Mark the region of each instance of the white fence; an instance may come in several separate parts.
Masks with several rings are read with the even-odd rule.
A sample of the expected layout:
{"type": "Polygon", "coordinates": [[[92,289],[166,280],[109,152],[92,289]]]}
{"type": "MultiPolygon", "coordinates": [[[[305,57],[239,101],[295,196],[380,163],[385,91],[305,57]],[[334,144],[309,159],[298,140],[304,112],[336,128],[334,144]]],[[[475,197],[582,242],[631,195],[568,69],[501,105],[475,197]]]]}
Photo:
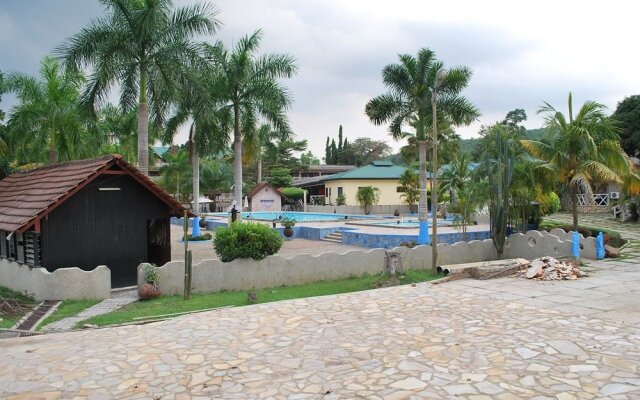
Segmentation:
{"type": "MultiPolygon", "coordinates": [[[[303,284],[323,280],[332,280],[367,274],[376,274],[384,271],[385,261],[385,249],[379,249],[350,251],[341,254],[335,253],[325,253],[318,255],[299,254],[292,258],[287,258],[277,255],[271,256],[259,261],[248,259],[239,259],[226,263],[216,260],[205,260],[193,266],[192,292],[216,292],[226,290],[244,290],[303,284]]],[[[571,240],[564,240],[547,232],[530,231],[525,234],[514,234],[509,237],[505,246],[504,258],[514,258],[519,257],[531,259],[542,256],[569,256],[571,252],[571,240]]],[[[496,259],[496,252],[491,239],[481,241],[459,242],[452,245],[438,244],[439,260],[440,265],[456,264],[492,260],[496,259]]],[[[184,263],[179,261],[168,263],[158,269],[160,288],[164,294],[174,295],[183,293],[184,283],[184,263]]],[[[400,253],[403,267],[407,269],[431,269],[431,246],[418,246],[414,248],[399,247],[392,250],[400,253]]],[[[138,269],[138,285],[144,284],[142,268],[146,264],[141,264],[138,269]]],[[[590,242],[585,242],[585,247],[590,246],[590,242]]]]}
{"type": "MultiPolygon", "coordinates": [[[[609,205],[609,193],[598,193],[590,195],[586,194],[578,194],[577,197],[578,202],[578,206],[583,207],[593,206],[600,207],[604,207],[609,205]]],[[[569,207],[572,205],[572,201],[570,195],[564,195],[562,200],[565,205],[569,207]]]]}
{"type": "Polygon", "coordinates": [[[0,285],[33,297],[38,300],[105,299],[110,297],[111,287],[111,270],[105,266],[99,266],[91,271],[85,271],[78,268],[61,268],[49,273],[45,268],[35,268],[5,259],[0,259],[0,285]]]}

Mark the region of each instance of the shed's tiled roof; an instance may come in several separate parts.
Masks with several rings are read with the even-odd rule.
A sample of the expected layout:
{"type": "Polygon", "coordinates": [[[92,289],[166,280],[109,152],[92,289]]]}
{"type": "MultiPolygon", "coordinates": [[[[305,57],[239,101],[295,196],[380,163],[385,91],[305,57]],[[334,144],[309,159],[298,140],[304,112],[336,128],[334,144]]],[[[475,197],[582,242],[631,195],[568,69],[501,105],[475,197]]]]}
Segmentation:
{"type": "Polygon", "coordinates": [[[100,158],[67,162],[49,165],[26,172],[16,173],[9,176],[0,181],[0,230],[9,232],[20,231],[31,226],[50,211],[54,205],[74,194],[76,190],[114,166],[118,169],[123,170],[146,187],[155,195],[168,204],[174,213],[184,210],[183,206],[151,180],[125,161],[118,155],[109,155],[100,158]]]}
{"type": "Polygon", "coordinates": [[[264,182],[258,183],[251,192],[247,195],[250,200],[253,196],[254,196],[260,191],[264,188],[270,188],[277,193],[282,197],[286,199],[287,197],[281,192],[276,188],[267,182],[266,181],[264,182]]]}

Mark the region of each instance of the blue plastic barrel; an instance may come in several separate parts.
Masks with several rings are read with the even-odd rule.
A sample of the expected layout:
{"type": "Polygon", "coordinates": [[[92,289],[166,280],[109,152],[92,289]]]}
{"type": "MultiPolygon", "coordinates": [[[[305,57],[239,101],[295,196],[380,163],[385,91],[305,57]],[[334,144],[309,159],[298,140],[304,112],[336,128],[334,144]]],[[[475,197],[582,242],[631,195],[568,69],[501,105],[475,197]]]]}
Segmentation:
{"type": "Polygon", "coordinates": [[[193,218],[192,233],[192,237],[196,237],[201,235],[200,228],[200,223],[199,225],[200,218],[196,216],[196,217],[193,218]]]}
{"type": "Polygon", "coordinates": [[[596,258],[599,259],[604,259],[605,257],[605,253],[604,242],[603,233],[601,232],[600,231],[596,239],[596,258]]]}
{"type": "Polygon", "coordinates": [[[580,236],[579,232],[573,231],[572,234],[572,256],[577,257],[575,258],[580,257],[580,236]]]}

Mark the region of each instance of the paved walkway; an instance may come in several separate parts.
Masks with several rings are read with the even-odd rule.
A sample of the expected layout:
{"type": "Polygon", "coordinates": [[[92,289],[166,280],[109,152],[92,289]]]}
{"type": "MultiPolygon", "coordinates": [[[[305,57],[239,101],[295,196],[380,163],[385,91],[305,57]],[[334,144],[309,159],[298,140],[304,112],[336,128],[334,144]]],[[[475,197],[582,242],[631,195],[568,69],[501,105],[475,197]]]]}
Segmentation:
{"type": "Polygon", "coordinates": [[[128,398],[133,399],[241,398],[262,399],[402,399],[415,398],[444,399],[584,399],[595,398],[627,399],[640,398],[640,319],[636,306],[640,300],[640,269],[627,263],[597,265],[591,277],[575,281],[541,282],[508,278],[486,281],[467,280],[434,285],[428,283],[333,296],[278,302],[202,313],[158,323],[0,341],[0,398],[16,399],[25,397],[96,399],[128,398]]]}
{"type": "Polygon", "coordinates": [[[126,305],[138,300],[137,292],[134,292],[136,296],[132,296],[128,293],[117,295],[110,299],[106,299],[95,305],[86,309],[74,316],[62,319],[47,325],[43,329],[44,332],[60,332],[73,329],[77,323],[95,316],[105,314],[116,310],[126,305]]]}
{"type": "Polygon", "coordinates": [[[0,341],[0,398],[91,399],[210,399],[214,398],[285,399],[500,399],[640,399],[640,275],[640,253],[628,251],[625,260],[607,260],[590,263],[591,276],[574,281],[539,282],[511,277],[487,281],[464,280],[435,285],[427,283],[340,295],[278,302],[202,313],[146,325],[92,330],[0,341]]]}

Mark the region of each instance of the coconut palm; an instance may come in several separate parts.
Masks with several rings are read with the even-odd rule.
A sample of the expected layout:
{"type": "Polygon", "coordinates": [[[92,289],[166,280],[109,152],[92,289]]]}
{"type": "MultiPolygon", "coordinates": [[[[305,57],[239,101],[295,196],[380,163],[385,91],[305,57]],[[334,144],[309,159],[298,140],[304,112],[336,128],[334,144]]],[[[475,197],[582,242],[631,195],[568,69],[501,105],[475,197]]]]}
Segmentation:
{"type": "Polygon", "coordinates": [[[209,64],[187,69],[181,77],[179,89],[174,98],[175,112],[168,120],[163,141],[167,143],[171,143],[180,126],[190,121],[189,137],[187,147],[192,168],[192,178],[193,210],[199,210],[200,184],[200,156],[222,151],[228,142],[228,134],[231,128],[231,114],[229,109],[222,103],[215,85],[217,71],[214,65],[209,64]]]}
{"type": "Polygon", "coordinates": [[[401,195],[402,201],[409,206],[410,212],[414,213],[414,207],[419,200],[419,177],[417,173],[411,168],[407,168],[403,173],[399,179],[399,183],[403,191],[401,195]]]}
{"type": "Polygon", "coordinates": [[[175,196],[178,201],[189,201],[185,198],[181,198],[181,191],[183,196],[188,190],[188,185],[184,183],[189,181],[185,179],[189,173],[189,161],[187,151],[183,149],[180,149],[176,151],[168,151],[165,156],[167,163],[160,168],[159,171],[161,179],[159,181],[160,185],[167,191],[172,191],[175,187],[175,196]]]}
{"type": "Polygon", "coordinates": [[[458,153],[449,164],[441,169],[441,174],[440,179],[444,182],[440,189],[444,192],[448,191],[451,195],[451,201],[453,205],[460,196],[459,192],[463,190],[464,186],[468,184],[474,180],[474,165],[472,164],[471,155],[468,153],[458,153]]]}
{"type": "Polygon", "coordinates": [[[51,164],[60,160],[69,160],[81,157],[86,153],[87,148],[83,146],[84,140],[82,122],[78,106],[80,89],[84,79],[82,73],[64,70],[56,60],[46,56],[41,62],[40,73],[40,80],[21,73],[10,73],[4,84],[7,91],[16,93],[18,104],[11,109],[8,124],[8,137],[13,155],[21,162],[40,162],[48,159],[51,164]]]}
{"type": "MultiPolygon", "coordinates": [[[[256,129],[248,128],[244,130],[245,134],[243,138],[243,162],[245,165],[255,161],[257,166],[257,183],[262,182],[263,168],[263,154],[267,145],[277,141],[289,140],[293,136],[291,132],[282,132],[275,130],[268,124],[262,124],[256,129]]],[[[277,160],[272,160],[270,161],[274,162],[277,160]]]]}
{"type": "Polygon", "coordinates": [[[365,213],[367,216],[370,212],[370,207],[379,203],[379,191],[378,187],[368,186],[358,188],[355,199],[358,204],[363,207],[365,213]]]}
{"type": "MultiPolygon", "coordinates": [[[[420,185],[419,222],[427,222],[426,170],[427,130],[430,126],[432,131],[442,125],[462,126],[470,124],[479,114],[478,109],[459,93],[467,86],[471,75],[471,70],[466,67],[456,67],[449,69],[446,75],[442,74],[444,63],[435,58],[435,53],[429,49],[424,48],[419,50],[416,57],[407,54],[399,55],[400,63],[387,65],[382,72],[383,82],[389,91],[370,100],[365,107],[366,114],[375,125],[389,124],[389,132],[394,139],[402,138],[402,126],[409,125],[415,128],[415,135],[418,142],[420,185]],[[432,97],[436,97],[437,118],[434,122],[432,102],[432,97]],[[433,96],[437,85],[438,96],[433,96]]],[[[437,235],[433,236],[433,268],[436,269],[437,255],[437,235]]],[[[437,189],[432,191],[432,205],[435,220],[437,205],[437,189]]],[[[437,166],[437,150],[438,140],[434,140],[432,165],[437,166]]],[[[437,181],[434,177],[433,187],[437,188],[437,181]]],[[[438,224],[433,224],[434,234],[438,224]]]]}
{"type": "Polygon", "coordinates": [[[148,134],[149,112],[156,123],[161,124],[169,99],[168,93],[176,88],[176,82],[186,66],[199,62],[199,47],[192,42],[192,38],[199,35],[214,33],[219,23],[215,17],[218,13],[214,7],[206,3],[174,8],[171,0],[100,0],[108,13],[107,17],[95,19],[56,50],[69,67],[76,68],[91,67],[91,74],[83,97],[84,101],[92,110],[96,109],[114,85],[118,84],[120,88],[120,106],[125,112],[134,109],[137,103],[138,121],[138,165],[141,172],[148,175],[148,134]]]}
{"type": "Polygon", "coordinates": [[[207,45],[206,53],[209,58],[218,64],[220,71],[217,81],[217,93],[223,100],[233,116],[234,148],[234,198],[237,204],[242,204],[242,127],[255,127],[260,116],[275,129],[282,132],[290,132],[290,128],[284,112],[291,103],[291,98],[286,89],[279,83],[277,79],[293,77],[297,69],[291,56],[284,54],[271,54],[260,56],[255,55],[259,48],[262,32],[259,30],[251,35],[241,38],[235,46],[232,51],[228,51],[220,41],[213,46],[207,45]]]}
{"type": "Polygon", "coordinates": [[[588,194],[592,193],[591,185],[594,181],[623,183],[620,176],[629,174],[631,166],[620,146],[618,133],[613,121],[605,115],[605,106],[593,101],[586,101],[575,116],[573,110],[571,92],[568,98],[568,117],[546,102],[539,112],[545,114],[545,123],[549,133],[549,142],[521,140],[523,147],[533,156],[545,162],[539,166],[554,173],[560,183],[568,187],[571,198],[574,230],[578,229],[578,195],[582,190],[588,194]]]}
{"type": "MultiPolygon", "coordinates": [[[[131,163],[135,163],[137,159],[137,116],[134,110],[124,112],[115,105],[109,103],[98,111],[97,118],[94,125],[91,130],[91,134],[102,139],[101,153],[116,153],[122,155],[125,160],[131,163]]],[[[157,136],[157,134],[150,133],[151,138],[157,136]]]]}

